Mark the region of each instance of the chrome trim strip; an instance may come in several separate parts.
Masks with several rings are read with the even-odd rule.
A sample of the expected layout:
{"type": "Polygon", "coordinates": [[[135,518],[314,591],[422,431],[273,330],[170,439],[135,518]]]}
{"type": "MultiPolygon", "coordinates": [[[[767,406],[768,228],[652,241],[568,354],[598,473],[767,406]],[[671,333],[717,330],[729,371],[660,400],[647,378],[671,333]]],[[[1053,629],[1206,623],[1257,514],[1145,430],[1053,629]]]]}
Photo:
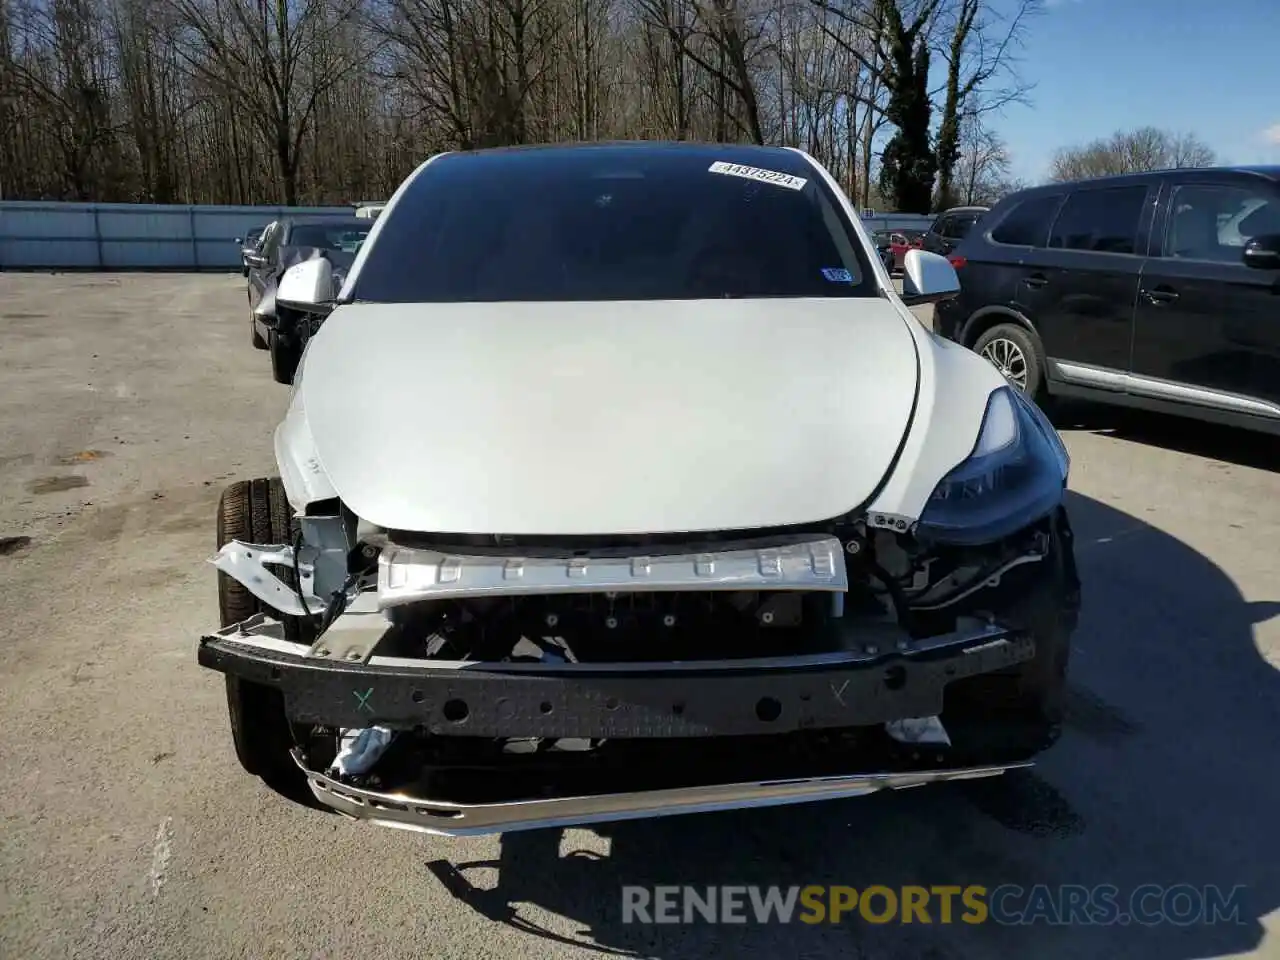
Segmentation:
{"type": "Polygon", "coordinates": [[[1209,388],[1176,383],[1164,380],[1136,375],[1129,375],[1129,392],[1200,406],[1206,406],[1237,413],[1280,419],[1280,406],[1254,398],[1209,388]]]}
{"type": "Polygon", "coordinates": [[[1125,392],[1128,382],[1128,374],[1112,369],[1049,359],[1051,369],[1060,379],[1087,386],[1121,392],[1125,392]]]}
{"type": "Polygon", "coordinates": [[[378,594],[381,608],[435,599],[516,595],[620,592],[770,590],[848,591],[848,581],[842,546],[834,536],[700,552],[569,556],[462,555],[420,548],[391,547],[381,553],[378,564],[378,594]]]}
{"type": "Polygon", "coordinates": [[[351,787],[307,768],[296,749],[293,755],[318,803],[348,816],[380,825],[440,836],[460,837],[666,816],[775,806],[861,796],[887,789],[906,789],[931,783],[998,776],[1011,769],[1031,766],[1030,762],[994,766],[898,773],[875,773],[703,786],[676,789],[479,804],[459,804],[351,787]]]}
{"type": "Polygon", "coordinates": [[[1079,385],[1121,392],[1248,415],[1280,419],[1280,405],[1239,394],[1078,363],[1050,360],[1050,365],[1059,378],[1079,385]]]}

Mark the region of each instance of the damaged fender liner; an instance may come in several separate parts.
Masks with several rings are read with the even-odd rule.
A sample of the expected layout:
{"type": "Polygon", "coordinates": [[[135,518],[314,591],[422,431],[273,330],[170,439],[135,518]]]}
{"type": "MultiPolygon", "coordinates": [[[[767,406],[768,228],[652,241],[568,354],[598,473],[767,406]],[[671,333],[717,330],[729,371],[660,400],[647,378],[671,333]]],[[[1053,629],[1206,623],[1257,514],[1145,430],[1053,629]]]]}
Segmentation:
{"type": "Polygon", "coordinates": [[[1033,657],[1034,641],[1029,634],[992,625],[917,641],[875,656],[862,651],[760,660],[612,664],[476,663],[375,658],[364,664],[323,661],[285,650],[280,643],[258,643],[235,626],[202,639],[198,659],[202,666],[281,689],[290,721],[348,728],[381,725],[396,729],[422,728],[434,734],[494,738],[664,738],[747,735],[874,725],[905,718],[940,714],[945,686],[953,681],[1010,667],[1033,657]]]}

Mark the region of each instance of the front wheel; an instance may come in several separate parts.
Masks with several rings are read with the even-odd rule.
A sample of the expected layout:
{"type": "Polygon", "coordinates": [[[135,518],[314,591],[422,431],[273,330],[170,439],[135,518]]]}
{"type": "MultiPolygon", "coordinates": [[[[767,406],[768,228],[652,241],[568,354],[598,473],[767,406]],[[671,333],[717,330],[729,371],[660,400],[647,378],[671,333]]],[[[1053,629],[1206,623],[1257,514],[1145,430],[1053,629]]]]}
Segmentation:
{"type": "Polygon", "coordinates": [[[1075,558],[1074,536],[1066,511],[1061,506],[1049,522],[1050,551],[1042,562],[1043,569],[1024,578],[1010,577],[1002,584],[988,590],[994,607],[1002,610],[1001,621],[1029,634],[1035,641],[1033,658],[1016,666],[959,681],[947,687],[944,723],[960,749],[961,760],[974,766],[1024,761],[1051,747],[1060,736],[1066,716],[1071,648],[1081,606],[1081,585],[1075,558]]]}
{"type": "MultiPolygon", "coordinates": [[[[312,805],[305,777],[289,755],[295,740],[280,690],[227,674],[225,681],[231,731],[237,758],[245,771],[262,779],[271,788],[289,798],[312,805]]],[[[218,506],[216,539],[219,550],[230,541],[266,544],[292,543],[296,525],[280,479],[272,477],[234,483],[224,490],[218,506]]],[[[219,571],[218,589],[221,626],[230,626],[261,612],[283,621],[285,638],[292,642],[311,643],[315,632],[308,619],[287,616],[265,605],[234,579],[219,571]]],[[[292,574],[285,571],[284,578],[290,581],[292,574]]]]}
{"type": "Polygon", "coordinates": [[[982,332],[971,349],[997,368],[1008,381],[1033,400],[1040,400],[1043,392],[1044,382],[1043,366],[1038,347],[1032,334],[1022,326],[1015,324],[1000,324],[982,332]]]}

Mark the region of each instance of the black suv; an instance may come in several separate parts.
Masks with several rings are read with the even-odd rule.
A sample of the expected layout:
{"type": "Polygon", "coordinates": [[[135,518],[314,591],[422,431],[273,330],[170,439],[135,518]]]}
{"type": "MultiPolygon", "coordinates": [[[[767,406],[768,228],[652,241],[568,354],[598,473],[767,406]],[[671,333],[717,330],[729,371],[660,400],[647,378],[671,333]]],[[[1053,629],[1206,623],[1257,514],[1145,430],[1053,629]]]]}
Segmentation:
{"type": "Polygon", "coordinates": [[[989,208],[982,206],[964,206],[947,209],[937,217],[923,236],[922,249],[947,257],[969,234],[977,222],[989,212],[989,208]]]}
{"type": "Polygon", "coordinates": [[[936,332],[984,355],[1013,383],[1038,400],[1059,394],[1182,414],[1280,434],[1280,166],[1272,167],[1179,169],[1044,186],[1012,194],[999,203],[951,256],[963,286],[959,297],[937,305],[936,332]]]}

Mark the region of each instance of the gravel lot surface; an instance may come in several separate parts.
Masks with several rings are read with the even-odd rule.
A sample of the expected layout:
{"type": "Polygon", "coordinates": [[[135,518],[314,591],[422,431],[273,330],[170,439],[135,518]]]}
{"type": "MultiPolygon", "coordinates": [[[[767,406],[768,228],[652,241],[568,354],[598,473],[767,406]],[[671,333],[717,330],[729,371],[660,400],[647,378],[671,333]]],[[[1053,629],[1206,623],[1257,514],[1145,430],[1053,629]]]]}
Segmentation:
{"type": "Polygon", "coordinates": [[[1074,459],[1072,499],[1086,606],[1075,649],[1070,732],[1034,771],[986,784],[946,786],[830,804],[455,842],[378,829],[295,807],[242,774],[231,751],[221,678],[195,665],[195,638],[217,620],[212,555],[215,503],[223,484],[273,472],[270,432],[285,408],[287,389],[271,382],[266,354],[251,349],[243,280],[237,275],[0,275],[0,651],[5,659],[0,694],[0,805],[0,956],[16,958],[437,958],[590,956],[601,951],[652,957],[1034,958],[1280,956],[1276,917],[1280,904],[1280,489],[1275,440],[1166,419],[1077,407],[1061,423],[1074,459]],[[621,884],[1112,884],[1127,892],[1142,884],[1246,885],[1239,923],[1185,926],[874,926],[856,919],[837,926],[634,926],[621,923],[621,884]]]}

